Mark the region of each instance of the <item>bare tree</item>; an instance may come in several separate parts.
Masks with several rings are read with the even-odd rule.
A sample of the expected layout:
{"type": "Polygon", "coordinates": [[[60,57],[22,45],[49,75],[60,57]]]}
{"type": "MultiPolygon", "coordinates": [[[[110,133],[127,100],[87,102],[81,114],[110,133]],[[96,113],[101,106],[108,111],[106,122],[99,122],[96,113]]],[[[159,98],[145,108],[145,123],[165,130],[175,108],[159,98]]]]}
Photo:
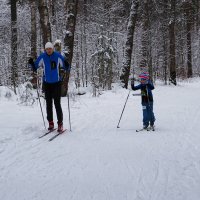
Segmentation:
{"type": "Polygon", "coordinates": [[[38,2],[38,6],[40,17],[40,24],[42,32],[43,45],[44,47],[47,42],[52,40],[51,33],[51,28],[49,18],[48,9],[47,4],[45,0],[39,0],[38,2]]]}
{"type": "Polygon", "coordinates": [[[11,54],[12,70],[11,74],[12,73],[11,77],[12,83],[14,87],[14,91],[16,94],[17,80],[18,76],[17,71],[17,56],[18,58],[17,49],[17,0],[12,0],[11,3],[11,34],[11,54]]]}
{"type": "MultiPolygon", "coordinates": [[[[29,0],[29,2],[31,9],[31,57],[35,60],[37,57],[37,30],[36,17],[36,13],[37,9],[36,2],[35,0],[29,0]]],[[[33,79],[31,81],[34,86],[35,88],[37,84],[37,79],[34,75],[34,72],[32,72],[33,79]]]]}
{"type": "Polygon", "coordinates": [[[151,12],[151,5],[154,3],[150,0],[143,0],[142,3],[141,8],[142,6],[142,15],[141,19],[142,29],[141,46],[141,57],[140,66],[141,70],[149,71],[150,76],[153,77],[152,61],[151,48],[151,32],[150,28],[151,12]]]}
{"type": "Polygon", "coordinates": [[[35,60],[37,56],[37,38],[36,23],[36,1],[34,0],[30,0],[31,10],[31,58],[32,56],[35,60]]]}
{"type": "Polygon", "coordinates": [[[162,10],[163,10],[162,15],[161,27],[162,41],[163,41],[162,45],[163,51],[162,49],[163,62],[162,66],[163,70],[163,74],[164,80],[165,85],[167,85],[168,75],[168,53],[169,55],[168,48],[168,41],[169,39],[167,29],[168,31],[167,20],[166,20],[168,17],[168,12],[166,8],[168,6],[168,2],[167,0],[166,5],[163,5],[162,10]]]}
{"type": "Polygon", "coordinates": [[[84,88],[84,84],[87,88],[88,82],[88,77],[87,60],[87,42],[86,44],[87,40],[86,30],[87,16],[88,18],[87,0],[84,0],[83,11],[84,16],[83,19],[83,27],[82,42],[81,41],[82,45],[81,52],[82,50],[81,56],[82,54],[82,60],[84,60],[84,62],[82,62],[82,78],[83,86],[84,88]],[[83,71],[85,71],[85,85],[84,82],[84,75],[83,71]]]}
{"type": "Polygon", "coordinates": [[[171,10],[171,16],[169,24],[169,37],[170,49],[170,53],[169,57],[170,61],[170,77],[169,81],[173,84],[175,85],[177,84],[176,79],[176,54],[175,49],[176,51],[175,38],[175,25],[176,13],[175,15],[176,7],[176,0],[170,0],[171,10]]]}
{"type": "MultiPolygon", "coordinates": [[[[76,24],[76,20],[78,4],[79,1],[77,0],[66,0],[66,11],[67,17],[66,28],[66,32],[64,40],[65,50],[66,55],[69,63],[71,66],[72,62],[74,45],[74,36],[76,24]]],[[[67,95],[69,78],[70,73],[66,73],[66,75],[63,82],[62,96],[66,96],[67,95]]]]}
{"type": "Polygon", "coordinates": [[[133,39],[135,27],[136,22],[137,18],[137,13],[138,7],[139,5],[138,0],[133,0],[130,12],[129,20],[127,28],[127,37],[125,47],[125,56],[123,65],[122,69],[122,73],[120,77],[121,81],[123,85],[123,87],[127,88],[128,87],[129,73],[130,73],[131,59],[133,47],[133,39]]]}
{"type": "Polygon", "coordinates": [[[189,0],[185,1],[184,1],[183,5],[186,19],[186,23],[187,39],[187,77],[190,78],[193,76],[192,63],[192,43],[191,39],[192,27],[193,16],[192,15],[193,12],[192,7],[192,2],[189,0]]]}

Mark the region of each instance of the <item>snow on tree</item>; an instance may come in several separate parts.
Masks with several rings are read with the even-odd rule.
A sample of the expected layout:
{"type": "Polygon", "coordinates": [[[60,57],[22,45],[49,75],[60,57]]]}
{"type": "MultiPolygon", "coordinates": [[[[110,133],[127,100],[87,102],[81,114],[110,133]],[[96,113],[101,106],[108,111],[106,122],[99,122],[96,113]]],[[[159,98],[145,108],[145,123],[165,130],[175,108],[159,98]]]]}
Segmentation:
{"type": "Polygon", "coordinates": [[[123,84],[123,87],[127,88],[128,87],[128,83],[130,71],[131,65],[131,61],[133,46],[133,39],[135,27],[136,22],[137,18],[137,10],[139,5],[137,0],[133,0],[132,2],[129,19],[127,29],[127,38],[125,48],[125,56],[123,65],[122,69],[122,73],[120,77],[120,78],[123,84]]]}

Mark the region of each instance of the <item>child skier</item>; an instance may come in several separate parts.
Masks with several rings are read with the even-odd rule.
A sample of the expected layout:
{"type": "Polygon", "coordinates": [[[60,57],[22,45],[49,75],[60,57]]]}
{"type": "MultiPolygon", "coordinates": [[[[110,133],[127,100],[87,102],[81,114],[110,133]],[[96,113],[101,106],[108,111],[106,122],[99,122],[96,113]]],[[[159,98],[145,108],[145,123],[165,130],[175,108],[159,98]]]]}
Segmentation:
{"type": "Polygon", "coordinates": [[[152,90],[154,89],[154,85],[152,83],[149,79],[149,74],[146,72],[144,72],[139,75],[139,77],[141,82],[140,84],[136,86],[134,85],[134,81],[131,82],[131,86],[133,90],[141,90],[142,103],[143,115],[143,129],[148,129],[150,123],[150,129],[154,130],[154,126],[155,118],[153,111],[153,99],[152,90]]]}

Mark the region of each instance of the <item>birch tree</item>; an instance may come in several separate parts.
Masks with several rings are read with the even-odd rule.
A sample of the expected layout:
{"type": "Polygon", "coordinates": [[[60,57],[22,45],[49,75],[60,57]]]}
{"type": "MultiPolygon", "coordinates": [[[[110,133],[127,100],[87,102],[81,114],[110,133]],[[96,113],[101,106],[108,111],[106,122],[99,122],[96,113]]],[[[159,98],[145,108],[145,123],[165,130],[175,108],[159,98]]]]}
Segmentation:
{"type": "MultiPolygon", "coordinates": [[[[74,38],[76,23],[77,12],[78,4],[79,1],[77,0],[66,0],[66,12],[67,16],[66,25],[66,32],[64,40],[65,52],[67,58],[70,65],[72,64],[73,53],[74,47],[74,38]]],[[[67,95],[69,78],[70,73],[67,72],[65,78],[64,76],[63,86],[64,86],[62,90],[62,96],[66,96],[67,95]]]]}
{"type": "Polygon", "coordinates": [[[18,76],[17,69],[17,51],[17,0],[12,0],[11,3],[11,55],[12,69],[11,74],[12,72],[11,78],[14,89],[15,94],[16,93],[17,81],[18,76]]]}
{"type": "Polygon", "coordinates": [[[133,39],[135,27],[136,22],[137,18],[137,14],[138,8],[139,5],[138,0],[133,0],[132,2],[129,19],[127,29],[127,37],[125,47],[125,55],[124,62],[122,68],[122,73],[120,77],[120,79],[123,85],[122,86],[126,88],[128,88],[129,72],[130,74],[131,59],[133,47],[133,39]]]}
{"type": "Polygon", "coordinates": [[[187,36],[186,38],[187,40],[187,78],[191,78],[193,76],[192,63],[192,43],[191,39],[192,29],[192,23],[193,19],[194,19],[192,15],[193,11],[192,6],[192,2],[189,0],[185,1],[184,0],[183,6],[185,14],[186,20],[186,28],[187,34],[186,32],[187,36]]]}
{"type": "Polygon", "coordinates": [[[36,1],[34,0],[30,0],[31,14],[31,57],[34,59],[36,59],[37,55],[37,38],[36,23],[36,12],[37,8],[36,5],[36,1]]]}
{"type": "Polygon", "coordinates": [[[49,18],[47,3],[45,0],[39,0],[38,3],[38,8],[40,16],[40,24],[42,32],[43,46],[44,47],[47,42],[51,42],[52,41],[51,32],[51,28],[49,18]]]}

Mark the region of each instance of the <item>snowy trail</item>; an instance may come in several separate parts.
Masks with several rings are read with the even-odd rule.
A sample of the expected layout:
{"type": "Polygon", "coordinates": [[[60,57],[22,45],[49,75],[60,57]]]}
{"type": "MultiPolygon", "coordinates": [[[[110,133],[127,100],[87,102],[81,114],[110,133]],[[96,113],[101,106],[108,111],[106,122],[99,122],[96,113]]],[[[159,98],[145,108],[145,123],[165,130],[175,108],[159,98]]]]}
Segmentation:
{"type": "MultiPolygon", "coordinates": [[[[200,184],[200,137],[198,128],[200,117],[200,108],[199,104],[200,94],[200,80],[190,83],[182,83],[179,87],[157,86],[154,92],[155,103],[154,108],[156,119],[156,131],[136,133],[135,130],[142,126],[142,117],[140,101],[140,97],[130,96],[119,129],[116,128],[128,91],[120,89],[113,92],[107,92],[99,98],[92,98],[88,96],[80,96],[76,102],[71,102],[72,126],[72,132],[68,132],[57,138],[52,142],[47,141],[54,133],[41,139],[37,138],[42,134],[43,126],[38,106],[30,107],[17,106],[16,102],[0,100],[0,116],[4,116],[0,121],[1,132],[0,137],[0,199],[5,200],[48,200],[125,200],[198,200],[200,196],[199,188],[200,184]]],[[[67,109],[67,99],[63,97],[63,108],[66,127],[68,118],[67,109]]]]}

